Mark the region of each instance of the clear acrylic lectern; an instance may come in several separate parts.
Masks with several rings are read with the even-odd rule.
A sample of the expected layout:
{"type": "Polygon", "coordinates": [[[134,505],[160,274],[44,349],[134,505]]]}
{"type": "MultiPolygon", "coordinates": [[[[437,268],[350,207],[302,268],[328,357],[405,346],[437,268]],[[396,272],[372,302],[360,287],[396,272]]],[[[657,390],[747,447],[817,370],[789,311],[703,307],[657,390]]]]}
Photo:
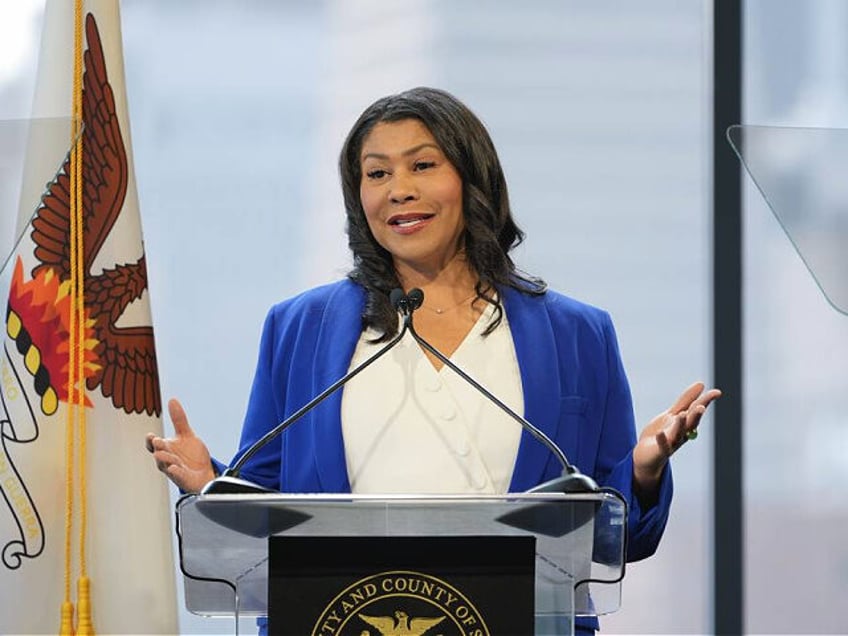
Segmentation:
{"type": "Polygon", "coordinates": [[[271,536],[324,537],[358,537],[531,536],[535,538],[535,634],[571,634],[574,616],[607,614],[618,609],[624,568],[626,504],[617,493],[603,492],[584,494],[538,493],[481,496],[463,495],[444,496],[319,494],[186,495],[176,505],[180,565],[184,575],[186,607],[192,613],[208,616],[262,616],[268,613],[268,563],[269,541],[271,536]]]}

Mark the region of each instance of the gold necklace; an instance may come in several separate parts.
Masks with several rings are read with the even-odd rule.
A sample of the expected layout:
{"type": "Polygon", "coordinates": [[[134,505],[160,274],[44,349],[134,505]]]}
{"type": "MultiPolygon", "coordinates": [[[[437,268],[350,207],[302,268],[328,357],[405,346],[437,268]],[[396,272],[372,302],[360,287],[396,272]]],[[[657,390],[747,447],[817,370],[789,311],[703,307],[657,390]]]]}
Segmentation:
{"type": "Polygon", "coordinates": [[[465,304],[470,300],[476,297],[476,291],[474,293],[452,306],[445,308],[435,308],[431,307],[426,304],[422,305],[422,308],[426,309],[438,315],[441,315],[447,312],[449,312],[465,304]]]}

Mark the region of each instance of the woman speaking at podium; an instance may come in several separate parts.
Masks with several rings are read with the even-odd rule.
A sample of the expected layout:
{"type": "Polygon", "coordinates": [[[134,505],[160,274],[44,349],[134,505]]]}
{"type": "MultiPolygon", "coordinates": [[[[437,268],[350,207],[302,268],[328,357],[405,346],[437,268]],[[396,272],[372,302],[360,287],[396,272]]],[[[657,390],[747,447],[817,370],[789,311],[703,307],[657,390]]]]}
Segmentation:
{"type": "MultiPolygon", "coordinates": [[[[378,100],[362,113],[347,137],[340,155],[340,170],[353,268],[345,280],[309,290],[271,308],[262,332],[258,362],[241,437],[239,454],[341,377],[374,354],[398,333],[402,321],[390,300],[392,289],[423,290],[423,302],[413,316],[417,333],[519,415],[543,431],[586,476],[625,495],[629,506],[627,560],[642,559],[654,553],[667,520],[672,493],[669,457],[695,435],[706,408],[720,393],[695,382],[666,411],[650,421],[637,438],[631,396],[609,314],[547,289],[543,280],[518,271],[509,253],[524,238],[511,213],[504,174],[490,136],[478,118],[450,93],[430,88],[417,88],[378,100]]],[[[242,468],[240,477],[282,492],[431,493],[498,493],[526,491],[563,473],[557,457],[493,403],[407,334],[397,345],[257,453],[242,468]]],[[[175,430],[174,438],[147,437],[146,443],[159,469],[184,491],[198,492],[223,469],[193,432],[180,403],[172,399],[168,407],[175,430]]]]}

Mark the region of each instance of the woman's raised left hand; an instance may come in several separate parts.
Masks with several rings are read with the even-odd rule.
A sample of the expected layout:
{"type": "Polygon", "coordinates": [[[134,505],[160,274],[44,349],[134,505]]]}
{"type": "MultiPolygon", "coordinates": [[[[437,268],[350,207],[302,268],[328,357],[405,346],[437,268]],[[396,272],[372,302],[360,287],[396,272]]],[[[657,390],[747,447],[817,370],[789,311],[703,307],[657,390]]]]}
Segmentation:
{"type": "Polygon", "coordinates": [[[699,424],[708,406],[722,394],[718,389],[705,390],[705,385],[701,382],[696,382],[687,388],[669,409],[653,418],[642,431],[633,452],[634,485],[640,497],[651,498],[656,492],[663,470],[669,459],[681,446],[697,437],[699,424]]]}

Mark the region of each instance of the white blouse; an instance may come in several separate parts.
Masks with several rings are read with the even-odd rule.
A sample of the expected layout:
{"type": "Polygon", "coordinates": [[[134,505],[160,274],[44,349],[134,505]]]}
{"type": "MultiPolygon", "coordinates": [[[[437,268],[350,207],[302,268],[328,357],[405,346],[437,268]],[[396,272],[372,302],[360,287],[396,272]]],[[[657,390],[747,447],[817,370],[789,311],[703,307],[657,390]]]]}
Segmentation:
{"type": "MultiPolygon", "coordinates": [[[[343,393],[341,419],[349,482],[354,493],[506,493],[510,484],[522,430],[519,424],[445,365],[438,372],[411,335],[407,334],[400,343],[346,385],[343,393]]],[[[505,313],[499,326],[488,336],[482,337],[495,308],[489,304],[450,360],[520,415],[524,410],[522,384],[513,342],[505,313]]],[[[349,368],[360,364],[385,344],[368,343],[377,334],[370,329],[361,335],[349,368]]]]}

